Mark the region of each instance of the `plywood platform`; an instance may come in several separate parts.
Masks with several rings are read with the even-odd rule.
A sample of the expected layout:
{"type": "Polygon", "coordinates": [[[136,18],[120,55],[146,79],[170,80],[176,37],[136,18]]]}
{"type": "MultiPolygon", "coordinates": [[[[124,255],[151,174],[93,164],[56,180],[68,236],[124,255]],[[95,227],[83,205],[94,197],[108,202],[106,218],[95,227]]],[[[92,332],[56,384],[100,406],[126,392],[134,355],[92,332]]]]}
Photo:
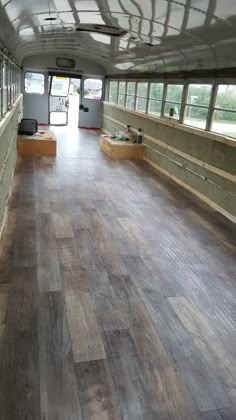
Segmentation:
{"type": "Polygon", "coordinates": [[[140,160],[143,159],[144,151],[144,145],[140,144],[135,144],[127,142],[118,142],[111,139],[110,139],[108,135],[101,135],[100,140],[100,149],[111,158],[115,160],[122,159],[136,159],[140,160]]]}
{"type": "Polygon", "coordinates": [[[17,145],[18,153],[23,155],[27,155],[50,156],[56,156],[56,145],[57,147],[56,139],[52,131],[40,131],[40,132],[32,136],[19,135],[17,141],[17,145]]]}

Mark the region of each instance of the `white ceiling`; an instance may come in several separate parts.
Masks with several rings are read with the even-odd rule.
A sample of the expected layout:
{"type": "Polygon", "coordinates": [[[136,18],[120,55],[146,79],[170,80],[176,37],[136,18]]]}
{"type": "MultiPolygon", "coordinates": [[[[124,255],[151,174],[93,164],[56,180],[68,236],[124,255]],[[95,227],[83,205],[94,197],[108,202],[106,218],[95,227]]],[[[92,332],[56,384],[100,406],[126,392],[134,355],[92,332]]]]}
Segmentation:
{"type": "Polygon", "coordinates": [[[126,72],[168,72],[175,71],[232,67],[236,65],[236,0],[59,0],[0,0],[0,39],[20,64],[27,57],[36,54],[58,52],[58,55],[84,57],[103,65],[108,74],[116,74],[126,72]],[[76,32],[76,28],[85,23],[96,24],[103,24],[122,28],[128,32],[121,37],[117,37],[94,33],[76,32]],[[44,20],[49,17],[57,19],[52,21],[44,20]]]}

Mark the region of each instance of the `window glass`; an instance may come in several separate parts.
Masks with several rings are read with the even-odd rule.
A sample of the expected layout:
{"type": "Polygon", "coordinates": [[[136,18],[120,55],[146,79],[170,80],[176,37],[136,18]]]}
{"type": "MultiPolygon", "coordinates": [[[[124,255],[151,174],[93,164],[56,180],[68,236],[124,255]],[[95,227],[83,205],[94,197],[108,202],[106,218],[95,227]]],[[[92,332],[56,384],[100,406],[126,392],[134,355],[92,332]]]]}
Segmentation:
{"type": "Polygon", "coordinates": [[[3,97],[3,102],[2,107],[3,111],[3,115],[5,115],[7,111],[7,64],[4,60],[3,65],[3,97]]]}
{"type": "Polygon", "coordinates": [[[70,78],[66,77],[57,76],[53,76],[51,86],[51,95],[54,96],[60,96],[64,97],[68,96],[70,82],[70,78]]]}
{"type": "Polygon", "coordinates": [[[161,83],[151,83],[150,88],[150,98],[153,99],[162,99],[163,95],[163,84],[161,83]]]}
{"type": "Polygon", "coordinates": [[[128,82],[127,85],[127,94],[131,95],[135,95],[135,87],[136,83],[134,82],[128,82]]]}
{"type": "Polygon", "coordinates": [[[97,100],[101,100],[102,96],[103,81],[100,79],[85,79],[84,84],[84,98],[97,100]]]}
{"type": "Polygon", "coordinates": [[[110,81],[109,88],[110,86],[109,93],[109,102],[111,102],[115,104],[117,103],[117,98],[118,86],[118,82],[116,81],[110,81]]]}
{"type": "Polygon", "coordinates": [[[147,99],[141,97],[137,97],[136,104],[136,110],[140,111],[141,112],[146,112],[147,103],[147,99]]]}
{"type": "Polygon", "coordinates": [[[149,106],[148,113],[155,116],[161,116],[162,101],[152,100],[150,98],[149,102],[149,106]]]}
{"type": "Polygon", "coordinates": [[[148,90],[148,83],[139,82],[137,88],[137,96],[138,96],[142,97],[147,98],[148,90]]]}
{"type": "Polygon", "coordinates": [[[205,129],[208,115],[208,108],[206,107],[201,107],[201,108],[194,106],[190,105],[186,107],[184,123],[188,125],[202,129],[205,129]]]}
{"type": "Polygon", "coordinates": [[[130,109],[134,109],[135,97],[133,96],[127,96],[126,107],[130,109]]]}
{"type": "Polygon", "coordinates": [[[67,112],[52,111],[51,113],[50,111],[50,124],[55,125],[66,125],[67,123],[67,112]]]}
{"type": "Polygon", "coordinates": [[[214,115],[212,127],[212,131],[222,134],[226,136],[232,137],[236,138],[236,112],[232,112],[223,110],[215,110],[214,115]]]}
{"type": "Polygon", "coordinates": [[[119,94],[118,97],[118,105],[121,106],[125,106],[125,94],[119,94]]]}
{"type": "Polygon", "coordinates": [[[218,88],[216,104],[216,108],[222,108],[232,110],[236,110],[236,85],[219,85],[218,88]]]}
{"type": "Polygon", "coordinates": [[[183,90],[183,85],[168,84],[167,87],[167,92],[166,101],[170,101],[177,102],[181,103],[183,90]]]}
{"type": "Polygon", "coordinates": [[[185,111],[184,123],[188,125],[202,129],[206,128],[207,119],[208,115],[208,107],[209,107],[212,85],[208,84],[190,84],[188,90],[187,105],[185,111]]]}
{"type": "Polygon", "coordinates": [[[137,93],[136,106],[136,110],[137,110],[141,112],[146,112],[147,103],[148,87],[148,83],[146,82],[138,82],[137,85],[137,93]]]}
{"type": "Polygon", "coordinates": [[[190,84],[189,86],[187,102],[190,105],[194,105],[209,106],[210,98],[212,87],[212,85],[202,84],[190,84]]]}
{"type": "Polygon", "coordinates": [[[122,81],[120,82],[119,83],[119,93],[121,93],[125,94],[126,84],[127,83],[122,81]]]}
{"type": "Polygon", "coordinates": [[[25,91],[26,93],[37,94],[44,94],[44,85],[45,79],[44,75],[40,73],[26,72],[25,75],[25,91]]]}
{"type": "Polygon", "coordinates": [[[110,81],[110,91],[113,92],[117,92],[118,86],[118,82],[116,81],[110,81]]]}
{"type": "Polygon", "coordinates": [[[12,79],[12,69],[10,64],[8,64],[8,70],[7,75],[8,73],[7,79],[8,93],[7,97],[8,95],[8,108],[9,110],[12,102],[11,99],[11,95],[12,79]]]}

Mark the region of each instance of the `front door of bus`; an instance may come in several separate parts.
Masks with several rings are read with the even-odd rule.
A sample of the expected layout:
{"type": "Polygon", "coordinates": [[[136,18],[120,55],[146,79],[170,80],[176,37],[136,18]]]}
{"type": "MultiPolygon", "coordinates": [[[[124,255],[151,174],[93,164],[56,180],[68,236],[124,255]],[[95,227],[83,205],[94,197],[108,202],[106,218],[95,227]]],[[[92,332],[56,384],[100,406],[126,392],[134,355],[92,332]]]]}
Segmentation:
{"type": "Polygon", "coordinates": [[[53,75],[55,76],[51,76],[50,86],[49,109],[49,121],[50,125],[68,125],[68,116],[69,96],[70,82],[70,78],[57,75],[53,75]]]}

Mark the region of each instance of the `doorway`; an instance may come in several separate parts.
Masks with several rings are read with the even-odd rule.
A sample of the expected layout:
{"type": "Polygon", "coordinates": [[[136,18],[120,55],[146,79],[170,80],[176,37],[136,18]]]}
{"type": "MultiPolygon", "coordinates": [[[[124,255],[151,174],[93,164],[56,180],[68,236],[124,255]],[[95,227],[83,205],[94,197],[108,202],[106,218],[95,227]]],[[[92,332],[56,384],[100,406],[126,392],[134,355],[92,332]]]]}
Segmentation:
{"type": "Polygon", "coordinates": [[[53,75],[49,77],[49,121],[50,125],[57,126],[63,126],[68,125],[74,127],[78,127],[79,123],[79,110],[80,96],[81,78],[72,78],[65,76],[57,75],[53,75]]]}
{"type": "Polygon", "coordinates": [[[103,79],[99,78],[82,77],[73,77],[72,75],[56,74],[51,74],[49,77],[49,124],[53,126],[68,126],[75,128],[90,128],[100,129],[102,117],[103,91],[103,79]]]}

